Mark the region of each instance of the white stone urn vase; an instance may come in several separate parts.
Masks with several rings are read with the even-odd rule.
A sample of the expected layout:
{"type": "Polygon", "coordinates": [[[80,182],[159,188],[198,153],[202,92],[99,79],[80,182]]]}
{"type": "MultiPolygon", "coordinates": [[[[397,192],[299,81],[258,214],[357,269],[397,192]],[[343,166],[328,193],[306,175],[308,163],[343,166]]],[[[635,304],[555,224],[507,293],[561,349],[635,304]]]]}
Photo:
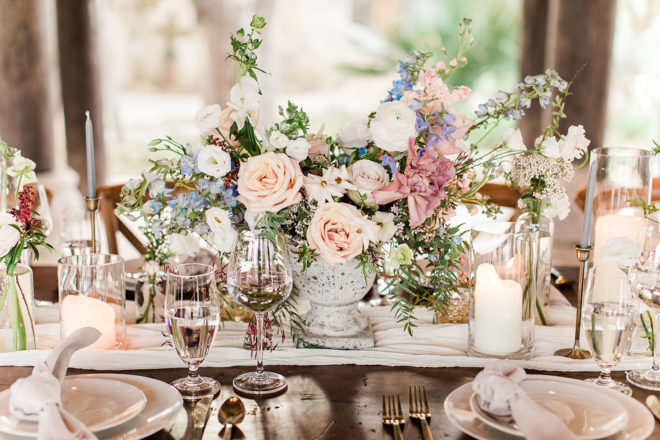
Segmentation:
{"type": "Polygon", "coordinates": [[[334,349],[356,349],[373,347],[374,341],[368,317],[359,312],[358,303],[374,284],[375,274],[367,270],[367,278],[355,259],[342,264],[331,265],[319,256],[304,272],[295,255],[291,255],[291,262],[294,283],[303,298],[308,296],[311,308],[303,320],[304,338],[307,343],[334,349]]]}

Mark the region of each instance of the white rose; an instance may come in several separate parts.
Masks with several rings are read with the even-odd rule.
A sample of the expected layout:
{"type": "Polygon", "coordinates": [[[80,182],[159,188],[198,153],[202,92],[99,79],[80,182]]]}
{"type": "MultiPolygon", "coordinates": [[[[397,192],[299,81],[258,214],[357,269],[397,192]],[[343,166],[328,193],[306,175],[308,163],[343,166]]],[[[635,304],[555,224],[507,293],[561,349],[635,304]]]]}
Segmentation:
{"type": "Polygon", "coordinates": [[[341,142],[343,148],[347,150],[351,150],[365,147],[371,139],[370,131],[367,125],[368,121],[365,117],[362,119],[356,119],[349,122],[341,129],[337,135],[337,139],[341,142]]]}
{"type": "Polygon", "coordinates": [[[548,202],[549,206],[547,206],[543,212],[547,217],[552,218],[557,216],[560,221],[566,218],[570,212],[571,204],[568,196],[565,192],[559,196],[554,196],[550,198],[548,202]]]}
{"type": "Polygon", "coordinates": [[[215,129],[220,126],[221,118],[221,106],[218,104],[214,104],[205,107],[196,113],[195,120],[200,132],[204,133],[215,129]]]}
{"type": "Polygon", "coordinates": [[[193,256],[198,252],[200,248],[198,240],[190,234],[185,234],[175,233],[168,236],[169,245],[169,249],[172,254],[182,256],[193,256]]]}
{"type": "Polygon", "coordinates": [[[367,195],[366,203],[376,203],[371,195],[372,191],[380,189],[389,183],[389,176],[385,168],[378,163],[370,160],[357,160],[348,170],[350,181],[356,186],[358,193],[367,195]]]}
{"type": "Polygon", "coordinates": [[[535,140],[535,146],[540,150],[542,154],[549,158],[557,159],[560,158],[560,148],[559,144],[557,140],[554,136],[543,139],[543,134],[535,140]]]}
{"type": "Polygon", "coordinates": [[[376,115],[370,125],[370,132],[377,147],[389,152],[398,151],[407,151],[408,147],[409,139],[417,135],[415,124],[416,122],[416,113],[399,100],[381,103],[377,110],[376,115]]]}
{"type": "Polygon", "coordinates": [[[11,226],[16,224],[14,217],[8,213],[0,213],[0,257],[3,257],[9,253],[17,244],[20,238],[20,232],[15,227],[11,226]]]}
{"type": "Polygon", "coordinates": [[[524,143],[520,129],[515,130],[510,128],[505,130],[503,134],[503,141],[510,150],[519,151],[526,151],[527,149],[524,143]]]}
{"type": "Polygon", "coordinates": [[[389,242],[397,231],[397,227],[394,222],[394,214],[378,211],[373,215],[372,220],[374,222],[378,225],[379,229],[377,235],[378,241],[385,242],[389,242]]]}
{"type": "Polygon", "coordinates": [[[202,149],[197,155],[197,164],[200,171],[214,178],[221,178],[231,171],[231,156],[219,146],[211,145],[202,149]]]}
{"type": "Polygon", "coordinates": [[[242,77],[240,81],[234,85],[230,91],[230,100],[227,105],[235,110],[231,113],[231,118],[236,122],[238,130],[242,129],[246,119],[250,120],[250,112],[259,109],[259,101],[260,99],[258,83],[251,76],[247,75],[242,77]]]}
{"type": "Polygon", "coordinates": [[[289,141],[286,148],[286,154],[298,162],[300,162],[304,160],[308,157],[308,153],[311,146],[309,142],[304,138],[300,138],[293,140],[289,141]]]}
{"type": "Polygon", "coordinates": [[[565,137],[559,143],[559,149],[560,155],[564,160],[569,161],[582,158],[585,152],[590,144],[590,140],[585,137],[585,131],[582,125],[570,126],[565,137]]]}
{"type": "Polygon", "coordinates": [[[228,211],[218,207],[211,207],[206,211],[205,216],[206,222],[210,229],[211,229],[210,240],[215,248],[220,251],[228,253],[234,250],[238,235],[232,224],[228,211]]]}
{"type": "Polygon", "coordinates": [[[605,241],[598,251],[601,258],[604,261],[608,264],[622,268],[628,267],[634,264],[641,253],[641,246],[636,242],[627,237],[612,237],[605,241]]]}
{"type": "Polygon", "coordinates": [[[269,139],[270,146],[274,149],[280,150],[284,150],[286,148],[289,141],[288,137],[282,133],[278,131],[273,131],[270,136],[269,139]]]}

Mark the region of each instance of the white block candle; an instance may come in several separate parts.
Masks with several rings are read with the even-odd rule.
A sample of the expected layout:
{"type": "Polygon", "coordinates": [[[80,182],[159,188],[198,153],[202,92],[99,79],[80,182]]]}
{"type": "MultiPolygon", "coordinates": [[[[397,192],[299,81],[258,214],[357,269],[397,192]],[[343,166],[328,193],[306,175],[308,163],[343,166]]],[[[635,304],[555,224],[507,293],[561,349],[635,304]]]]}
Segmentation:
{"type": "Polygon", "coordinates": [[[595,228],[594,249],[595,253],[594,258],[594,267],[608,264],[603,259],[600,252],[601,248],[606,241],[612,238],[617,238],[624,237],[642,245],[644,236],[644,218],[640,216],[636,216],[615,214],[611,214],[598,217],[595,224],[595,228]]]}
{"type": "Polygon", "coordinates": [[[474,291],[474,346],[480,353],[499,355],[514,353],[520,350],[522,339],[522,286],[514,280],[501,280],[493,264],[484,263],[478,266],[476,272],[476,281],[474,291]]]}
{"type": "Polygon", "coordinates": [[[111,349],[117,345],[116,336],[115,323],[116,313],[112,306],[98,299],[80,295],[67,295],[63,300],[61,306],[61,311],[60,324],[63,328],[64,337],[66,337],[79,328],[88,326],[98,329],[101,333],[101,337],[93,344],[88,347],[90,349],[111,349]]]}

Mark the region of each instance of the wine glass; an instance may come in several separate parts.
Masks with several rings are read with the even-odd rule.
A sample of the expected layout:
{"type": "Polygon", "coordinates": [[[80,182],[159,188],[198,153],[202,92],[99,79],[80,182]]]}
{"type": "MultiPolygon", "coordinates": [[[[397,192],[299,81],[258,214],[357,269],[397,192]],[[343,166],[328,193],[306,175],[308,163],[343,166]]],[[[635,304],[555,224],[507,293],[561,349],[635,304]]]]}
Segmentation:
{"type": "Polygon", "coordinates": [[[285,389],[287,385],[286,378],[280,374],[263,371],[263,322],[265,313],[284,302],[290,294],[292,287],[292,278],[290,265],[283,238],[279,235],[271,236],[262,236],[245,230],[239,236],[237,244],[230,260],[227,276],[227,288],[239,304],[243,305],[255,313],[257,334],[256,345],[257,371],[238,375],[233,382],[234,388],[239,392],[249,395],[263,396],[275,394],[285,389]]]}
{"type": "Polygon", "coordinates": [[[658,361],[658,348],[656,343],[659,333],[657,332],[660,307],[660,224],[650,219],[647,229],[641,256],[637,260],[635,264],[630,267],[628,274],[628,278],[634,292],[645,304],[649,310],[643,312],[642,319],[646,330],[652,338],[651,344],[653,355],[652,369],[631,371],[627,372],[627,378],[630,383],[645,389],[660,391],[660,367],[658,361]],[[644,321],[648,318],[648,324],[644,321]]]}
{"type": "Polygon", "coordinates": [[[604,265],[589,271],[582,314],[582,324],[591,353],[600,370],[599,378],[585,380],[587,381],[619,391],[627,395],[632,395],[632,390],[625,383],[613,380],[609,374],[630,346],[635,314],[636,314],[635,299],[633,295],[625,273],[614,271],[604,265]]]}
{"type": "Polygon", "coordinates": [[[167,275],[165,306],[166,319],[172,342],[179,356],[189,368],[188,377],[178,379],[171,383],[181,394],[184,399],[197,399],[207,396],[212,396],[220,390],[220,384],[216,379],[199,376],[198,367],[205,359],[214,340],[220,319],[220,309],[219,298],[216,288],[214,269],[210,266],[196,263],[176,265],[167,275]]]}

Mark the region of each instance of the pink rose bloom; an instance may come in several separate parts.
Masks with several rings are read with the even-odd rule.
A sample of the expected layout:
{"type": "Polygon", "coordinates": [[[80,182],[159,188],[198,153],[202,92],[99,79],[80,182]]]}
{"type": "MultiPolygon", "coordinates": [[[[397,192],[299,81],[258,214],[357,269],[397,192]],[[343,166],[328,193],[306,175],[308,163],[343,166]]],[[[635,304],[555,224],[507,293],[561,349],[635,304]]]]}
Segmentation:
{"type": "Polygon", "coordinates": [[[16,221],[13,215],[5,212],[6,213],[0,213],[0,257],[3,257],[9,253],[16,245],[20,238],[20,232],[14,227],[10,225],[16,225],[16,221]]]}
{"type": "Polygon", "coordinates": [[[455,171],[453,162],[444,156],[439,156],[433,148],[428,148],[419,158],[414,146],[414,141],[410,141],[405,175],[397,171],[393,176],[394,181],[379,190],[372,192],[372,196],[379,205],[386,204],[407,197],[411,227],[417,227],[430,217],[446,196],[443,190],[447,183],[455,178],[455,171]]]}
{"type": "Polygon", "coordinates": [[[371,241],[376,242],[379,228],[375,223],[360,213],[356,207],[345,203],[330,202],[322,205],[314,213],[307,231],[307,240],[311,248],[317,250],[322,258],[332,265],[346,262],[354,258],[366,249],[371,241]]]}
{"type": "MultiPolygon", "coordinates": [[[[220,123],[216,130],[211,130],[205,133],[204,136],[211,136],[221,141],[228,141],[230,145],[234,147],[238,145],[238,140],[230,136],[230,130],[235,121],[231,117],[232,112],[233,114],[234,109],[230,107],[226,107],[221,112],[220,123]],[[219,130],[222,135],[222,137],[218,132],[219,130]]],[[[255,127],[259,117],[259,110],[251,111],[250,115],[255,122],[255,127]]]]}
{"type": "Polygon", "coordinates": [[[457,86],[451,93],[452,100],[455,102],[461,102],[465,100],[470,96],[471,90],[469,87],[465,86],[457,86]]]}
{"type": "Polygon", "coordinates": [[[455,128],[455,132],[449,133],[446,138],[442,133],[442,129],[439,125],[433,128],[434,133],[438,135],[439,141],[434,147],[436,151],[439,155],[450,155],[468,151],[468,147],[462,142],[462,138],[466,135],[468,129],[475,123],[471,120],[466,118],[464,114],[453,110],[451,113],[455,118],[454,122],[451,125],[455,128]]]}
{"type": "Polygon", "coordinates": [[[256,214],[266,212],[276,213],[286,207],[300,202],[302,196],[300,190],[303,184],[303,174],[298,163],[283,153],[268,152],[258,156],[251,157],[239,168],[237,187],[239,195],[236,200],[246,206],[247,210],[256,214]]]}
{"type": "Polygon", "coordinates": [[[324,139],[318,139],[314,140],[309,140],[310,144],[310,148],[308,151],[308,156],[313,160],[318,155],[326,157],[328,156],[328,145],[324,139]]]}
{"type": "Polygon", "coordinates": [[[437,100],[444,104],[450,97],[450,93],[448,87],[437,75],[436,71],[433,69],[429,69],[419,74],[419,82],[423,89],[422,93],[420,95],[421,100],[437,100]]]}

